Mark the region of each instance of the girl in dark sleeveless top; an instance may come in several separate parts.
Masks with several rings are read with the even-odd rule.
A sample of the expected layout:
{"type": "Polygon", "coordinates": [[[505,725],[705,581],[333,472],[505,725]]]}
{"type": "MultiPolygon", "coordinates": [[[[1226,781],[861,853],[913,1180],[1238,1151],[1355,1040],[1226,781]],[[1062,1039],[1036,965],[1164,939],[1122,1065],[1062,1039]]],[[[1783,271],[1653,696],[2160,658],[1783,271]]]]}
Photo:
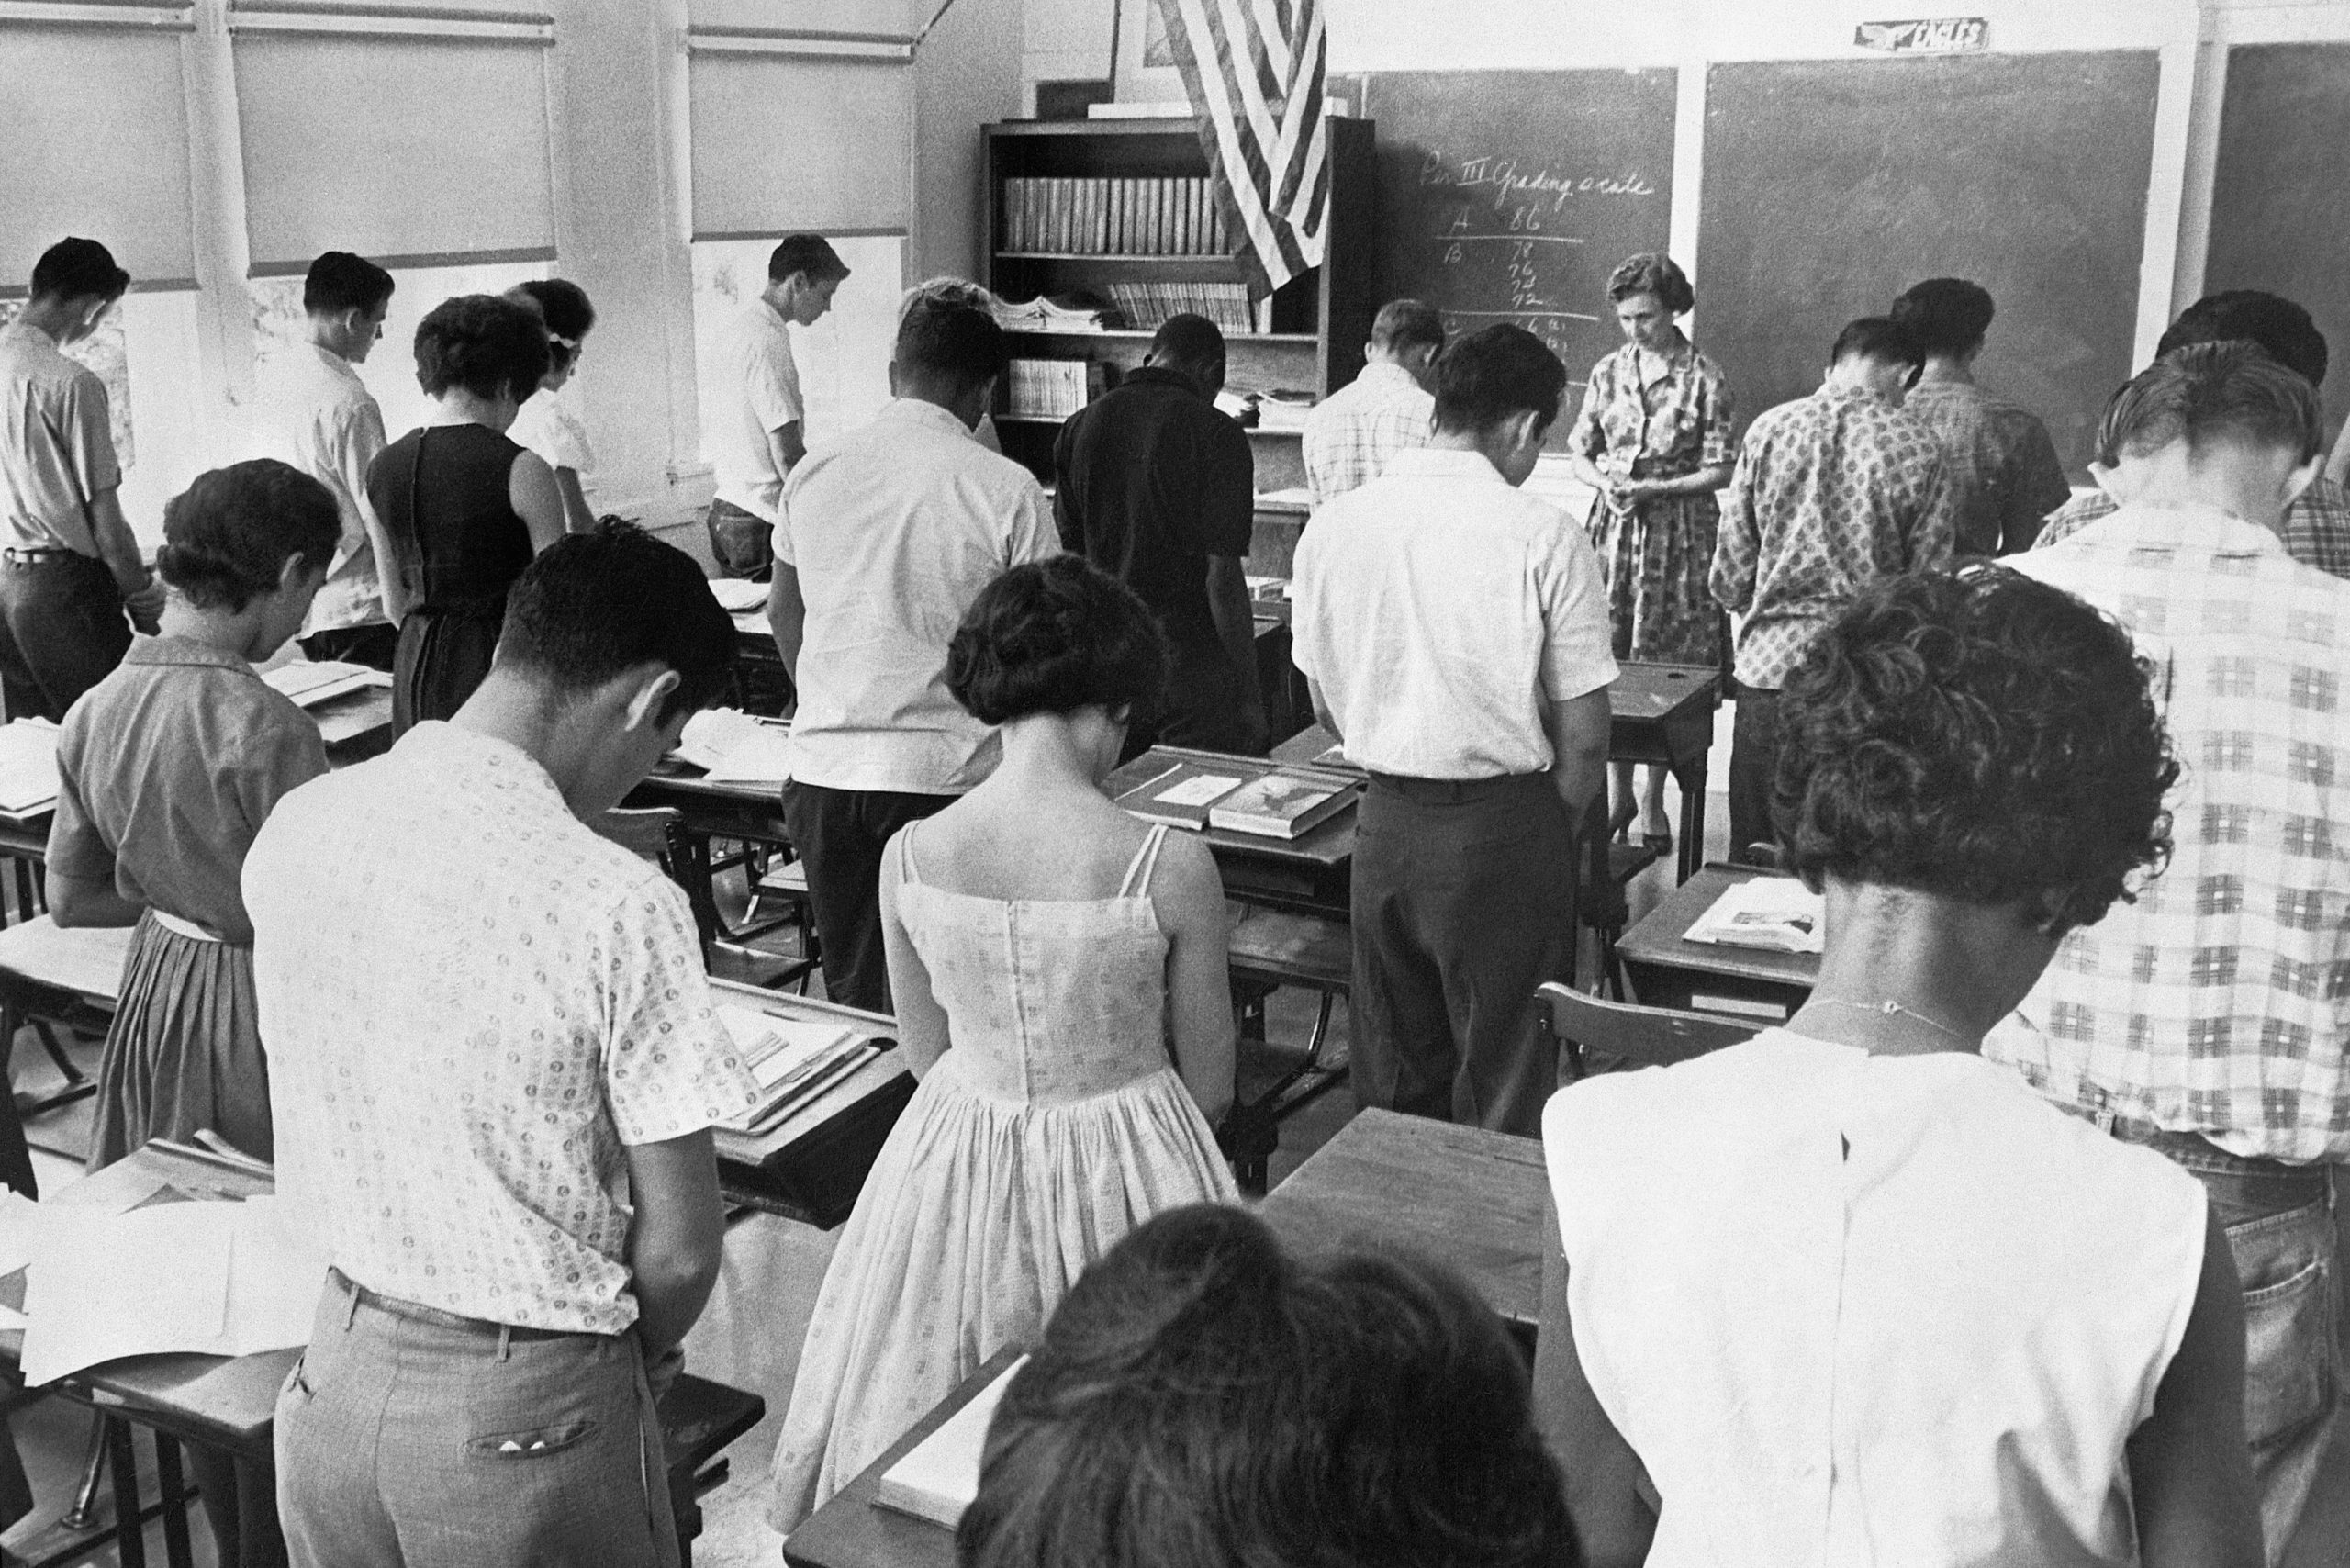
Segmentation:
{"type": "Polygon", "coordinates": [[[370,501],[395,546],[397,568],[385,571],[386,607],[401,623],[395,665],[395,732],[454,714],[488,672],[510,588],[533,555],[564,533],[562,503],[552,469],[503,433],[546,371],[547,349],[543,324],[525,307],[498,297],[476,295],[448,299],[428,315],[417,330],[416,351],[420,385],[441,402],[436,420],[392,443],[372,463],[366,482],[370,501]]]}

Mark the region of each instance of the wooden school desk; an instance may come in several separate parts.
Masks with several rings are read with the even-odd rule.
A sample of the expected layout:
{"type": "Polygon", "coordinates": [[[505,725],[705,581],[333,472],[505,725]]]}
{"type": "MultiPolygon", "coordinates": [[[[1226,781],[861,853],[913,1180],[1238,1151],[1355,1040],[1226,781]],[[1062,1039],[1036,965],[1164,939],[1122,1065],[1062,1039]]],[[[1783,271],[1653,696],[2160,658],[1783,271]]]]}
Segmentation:
{"type": "MultiPolygon", "coordinates": [[[[755,1135],[714,1128],[722,1191],[729,1204],[776,1214],[826,1230],[845,1222],[884,1142],[914,1092],[915,1081],[894,1048],[856,1069],[767,1131],[755,1135]]],[[[714,999],[779,1016],[839,1022],[894,1041],[896,1027],[892,1018],[810,999],[714,980],[714,999]]]]}
{"type": "Polygon", "coordinates": [[[1670,894],[1621,938],[1617,946],[1637,1001],[1647,1005],[1720,1013],[1764,1024],[1784,1022],[1807,999],[1818,973],[1818,957],[1684,940],[1684,934],[1731,887],[1761,876],[1783,875],[1752,867],[1708,864],[1670,894]]]}
{"type": "MultiPolygon", "coordinates": [[[[226,1450],[241,1464],[271,1456],[275,1396],[300,1351],[289,1349],[234,1358],[179,1353],[127,1357],[63,1378],[51,1387],[107,1417],[107,1448],[116,1504],[116,1542],[123,1568],[145,1568],[144,1526],[130,1427],[144,1427],[153,1434],[168,1564],[186,1568],[194,1562],[178,1444],[193,1440],[226,1450]]],[[[662,1401],[672,1496],[688,1563],[691,1534],[699,1532],[699,1479],[727,1446],[763,1417],[765,1407],[758,1396],[685,1374],[662,1401]]],[[[50,1205],[117,1207],[122,1197],[164,1182],[201,1196],[246,1196],[271,1190],[271,1179],[196,1149],[151,1144],[48,1199],[50,1205]]],[[[25,1279],[19,1270],[0,1289],[11,1305],[21,1305],[25,1279]]],[[[19,1331],[0,1334],[0,1354],[13,1361],[22,1347],[19,1331]]],[[[248,1558],[264,1548],[250,1542],[248,1558]]]]}
{"type": "MultiPolygon", "coordinates": [[[[1198,832],[1217,862],[1228,898],[1291,912],[1346,920],[1349,914],[1350,870],[1356,834],[1356,811],[1349,807],[1292,841],[1210,827],[1198,832]]],[[[1268,760],[1177,747],[1157,746],[1118,767],[1104,783],[1113,798],[1167,772],[1179,762],[1189,762],[1249,777],[1270,770],[1268,760]]]]}

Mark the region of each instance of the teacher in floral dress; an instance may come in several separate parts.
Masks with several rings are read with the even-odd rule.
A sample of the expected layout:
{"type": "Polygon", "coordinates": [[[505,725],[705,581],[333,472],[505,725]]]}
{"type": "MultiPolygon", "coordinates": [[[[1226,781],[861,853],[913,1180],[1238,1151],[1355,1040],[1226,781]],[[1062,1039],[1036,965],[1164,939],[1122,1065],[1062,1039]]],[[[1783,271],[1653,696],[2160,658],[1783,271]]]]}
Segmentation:
{"type": "MultiPolygon", "coordinates": [[[[1594,366],[1569,442],[1574,472],[1600,494],[1588,527],[1607,577],[1616,657],[1716,666],[1720,661],[1722,618],[1707,585],[1719,516],[1715,494],[1730,481],[1735,456],[1730,398],[1720,368],[1696,350],[1673,322],[1692,308],[1695,295],[1682,268],[1662,253],[1642,253],[1622,262],[1609,276],[1608,294],[1626,344],[1594,366]]],[[[1643,839],[1662,852],[1672,846],[1671,825],[1663,806],[1664,767],[1649,767],[1641,797],[1633,797],[1631,763],[1616,766],[1611,833],[1624,836],[1637,816],[1643,839]]]]}

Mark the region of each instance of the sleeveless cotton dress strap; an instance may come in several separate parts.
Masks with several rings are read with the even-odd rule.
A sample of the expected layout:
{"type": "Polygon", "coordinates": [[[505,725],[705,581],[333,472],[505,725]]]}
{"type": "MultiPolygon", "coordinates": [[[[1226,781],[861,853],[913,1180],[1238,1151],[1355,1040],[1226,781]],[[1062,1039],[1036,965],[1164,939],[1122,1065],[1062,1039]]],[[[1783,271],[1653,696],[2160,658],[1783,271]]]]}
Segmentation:
{"type": "Polygon", "coordinates": [[[1169,829],[1164,824],[1154,824],[1129,867],[1116,896],[1120,898],[1135,898],[1146,895],[1159,850],[1169,829]]]}

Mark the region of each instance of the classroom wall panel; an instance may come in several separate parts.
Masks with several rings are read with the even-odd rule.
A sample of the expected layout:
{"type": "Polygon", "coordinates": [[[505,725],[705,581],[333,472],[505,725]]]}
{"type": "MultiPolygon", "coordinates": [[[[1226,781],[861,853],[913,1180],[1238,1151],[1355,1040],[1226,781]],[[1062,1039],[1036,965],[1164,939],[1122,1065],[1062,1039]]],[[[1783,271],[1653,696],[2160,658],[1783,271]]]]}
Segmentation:
{"type": "Polygon", "coordinates": [[[323,249],[342,249],[409,266],[543,259],[554,255],[544,47],[535,42],[455,39],[256,35],[238,39],[234,50],[252,266],[256,274],[300,270],[323,249]]]}
{"type": "Polygon", "coordinates": [[[908,224],[914,75],[912,66],[890,61],[697,51],[689,62],[692,231],[696,241],[810,230],[832,232],[902,231],[908,224]]]}
{"type": "Polygon", "coordinates": [[[688,25],[695,28],[743,28],[856,34],[910,35],[928,19],[930,12],[919,0],[687,0],[688,25]]]}
{"type": "Polygon", "coordinates": [[[2323,384],[2332,421],[2350,413],[2350,42],[2242,45],[2229,50],[2212,197],[2204,289],[2261,288],[2306,305],[2332,346],[2333,368],[2323,384]]]}
{"type": "Polygon", "coordinates": [[[189,138],[181,33],[0,25],[0,287],[20,290],[40,252],[69,233],[96,239],[106,244],[139,286],[171,283],[191,287],[196,274],[192,238],[189,138]]]}

